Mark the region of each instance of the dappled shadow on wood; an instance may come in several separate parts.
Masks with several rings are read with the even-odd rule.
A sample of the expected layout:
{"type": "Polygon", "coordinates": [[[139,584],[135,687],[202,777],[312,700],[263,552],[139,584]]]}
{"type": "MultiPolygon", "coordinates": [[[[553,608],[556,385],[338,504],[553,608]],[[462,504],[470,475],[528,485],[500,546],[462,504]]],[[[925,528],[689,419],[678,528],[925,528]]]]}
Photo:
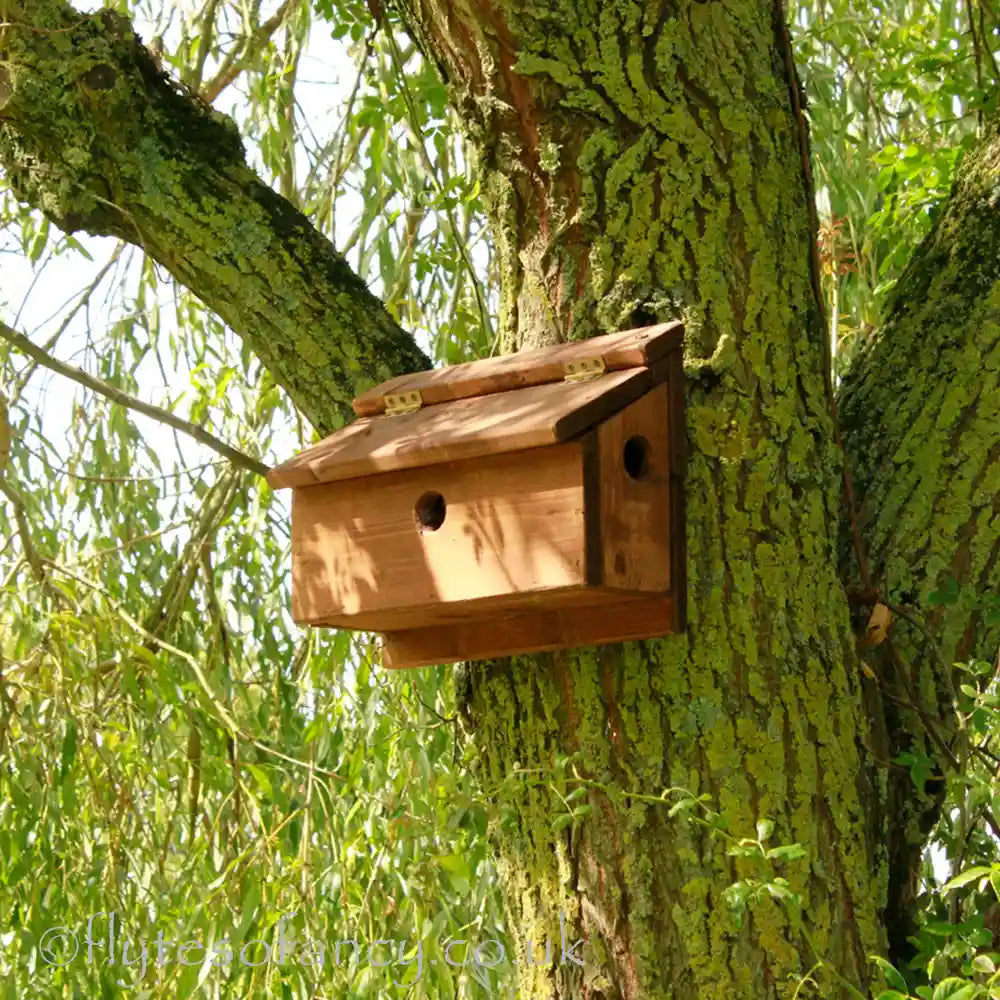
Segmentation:
{"type": "Polygon", "coordinates": [[[297,490],[293,503],[294,612],[296,619],[383,630],[455,619],[455,606],[469,601],[585,584],[583,453],[579,442],[560,446],[369,477],[297,490]],[[443,515],[436,529],[422,522],[421,503],[431,492],[442,497],[443,515]]]}
{"type": "Polygon", "coordinates": [[[568,440],[640,396],[653,384],[649,369],[614,372],[568,390],[561,382],[482,397],[464,399],[390,417],[380,416],[360,419],[273,471],[269,478],[273,486],[303,486],[537,447],[568,440]]]}

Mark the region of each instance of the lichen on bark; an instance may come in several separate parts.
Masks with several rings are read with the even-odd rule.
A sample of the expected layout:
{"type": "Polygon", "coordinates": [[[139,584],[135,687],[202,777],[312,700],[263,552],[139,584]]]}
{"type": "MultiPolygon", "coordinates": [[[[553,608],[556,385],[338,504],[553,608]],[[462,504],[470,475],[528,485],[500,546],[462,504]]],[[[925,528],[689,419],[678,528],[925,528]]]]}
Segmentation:
{"type": "Polygon", "coordinates": [[[248,168],[236,125],[162,74],[126,19],[109,8],[86,17],[61,0],[11,4],[0,32],[0,58],[6,73],[6,100],[0,115],[0,160],[14,195],[40,209],[64,231],[118,236],[137,245],[201,298],[248,343],[276,379],[321,430],[332,429],[349,416],[352,397],[399,372],[429,368],[430,362],[329,243],[296,208],[265,184],[248,168]]]}
{"type": "MultiPolygon", "coordinates": [[[[409,0],[406,16],[447,79],[483,172],[503,277],[502,332],[510,348],[578,338],[647,321],[684,317],[687,329],[689,467],[687,476],[689,627],[685,637],[577,653],[525,658],[468,668],[469,699],[483,780],[506,789],[504,820],[494,828],[511,923],[538,940],[555,932],[560,910],[588,943],[588,968],[521,966],[522,995],[564,997],[790,997],[798,981],[820,958],[859,987],[869,981],[868,953],[882,950],[886,890],[884,789],[872,757],[846,600],[835,567],[841,472],[824,388],[820,323],[810,278],[811,238],[797,129],[780,49],[777,7],[765,2],[588,3],[409,0]],[[761,900],[740,925],[728,910],[725,890],[737,880],[761,876],[752,863],[727,856],[725,842],[655,799],[668,787],[706,795],[732,837],[751,836],[761,818],[776,822],[775,841],[802,844],[807,857],[777,870],[802,897],[805,931],[772,899],[761,900]],[[570,754],[588,786],[591,814],[569,830],[552,830],[566,784],[511,781],[511,771],[552,773],[558,757],[570,754]]],[[[837,996],[840,985],[826,977],[823,996],[837,996]]]]}

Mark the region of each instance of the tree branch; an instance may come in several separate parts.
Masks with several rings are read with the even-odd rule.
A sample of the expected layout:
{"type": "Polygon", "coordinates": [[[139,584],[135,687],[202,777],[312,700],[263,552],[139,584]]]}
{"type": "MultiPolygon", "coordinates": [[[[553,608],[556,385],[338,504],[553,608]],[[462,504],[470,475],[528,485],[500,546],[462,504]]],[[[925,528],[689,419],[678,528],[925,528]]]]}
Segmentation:
{"type": "MultiPolygon", "coordinates": [[[[866,587],[892,608],[918,608],[925,636],[897,632],[887,650],[896,669],[886,682],[891,700],[883,706],[892,753],[906,752],[935,758],[942,772],[956,761],[950,742],[962,723],[955,709],[952,664],[973,657],[991,660],[1000,642],[1000,629],[985,616],[982,596],[1000,585],[1000,307],[1000,218],[996,210],[1000,165],[1000,138],[993,124],[980,148],[964,160],[952,195],[892,292],[881,329],[856,356],[842,383],[838,401],[846,453],[853,474],[871,581],[866,587]],[[958,581],[958,599],[945,605],[933,594],[950,581],[958,581]],[[913,711],[899,711],[891,701],[912,701],[913,711]],[[923,640],[933,635],[933,655],[928,655],[923,640]]],[[[905,959],[908,952],[925,839],[935,820],[945,788],[928,786],[917,796],[905,777],[889,774],[889,892],[888,922],[891,952],[905,959]]],[[[847,532],[841,540],[842,577],[850,582],[859,571],[847,532]]]]}
{"type": "Polygon", "coordinates": [[[38,583],[45,585],[47,581],[44,559],[40,554],[34,544],[25,505],[19,493],[0,475],[0,491],[12,504],[22,546],[24,558],[38,583]]]}
{"type": "Polygon", "coordinates": [[[260,53],[280,26],[289,18],[297,6],[298,0],[286,0],[274,15],[259,26],[230,50],[213,79],[204,85],[201,90],[201,95],[206,102],[211,103],[233,82],[248,62],[260,53]]]}
{"type": "Polygon", "coordinates": [[[260,461],[229,445],[211,433],[165,409],[145,402],[122,390],[108,385],[76,367],[55,359],[25,336],[0,321],[0,337],[47,369],[70,379],[117,404],[145,415],[179,430],[229,459],[235,466],[250,470],[264,477],[268,471],[268,467],[260,461]]]}
{"type": "Polygon", "coordinates": [[[986,626],[972,596],[1000,585],[1000,524],[996,472],[1000,458],[1000,265],[1000,223],[995,205],[1000,174],[1000,133],[995,122],[979,149],[966,159],[949,201],[893,291],[882,328],[860,353],[841,384],[840,407],[846,449],[854,474],[872,576],[885,604],[918,607],[941,653],[930,666],[938,674],[945,712],[952,711],[946,675],[952,663],[973,656],[990,659],[1000,641],[1000,628],[986,626]],[[951,579],[966,591],[963,599],[944,606],[929,595],[951,579]]]}
{"type": "Polygon", "coordinates": [[[321,432],[340,425],[349,413],[352,397],[392,375],[428,368],[431,363],[328,241],[295,209],[249,169],[235,124],[163,74],[126,19],[109,9],[84,18],[63,0],[21,1],[0,30],[0,58],[8,74],[6,103],[0,111],[0,162],[17,197],[42,211],[65,231],[117,236],[139,246],[191,290],[240,335],[321,432]]]}

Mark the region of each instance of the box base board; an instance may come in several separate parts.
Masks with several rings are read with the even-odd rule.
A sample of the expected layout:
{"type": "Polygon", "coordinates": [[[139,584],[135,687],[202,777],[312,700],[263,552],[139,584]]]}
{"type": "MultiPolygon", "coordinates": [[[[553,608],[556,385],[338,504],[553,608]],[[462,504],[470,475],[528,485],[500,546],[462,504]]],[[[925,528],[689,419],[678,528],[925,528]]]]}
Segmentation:
{"type": "Polygon", "coordinates": [[[678,609],[671,594],[607,599],[592,605],[500,614],[483,620],[394,631],[383,635],[383,666],[392,669],[402,669],[574,648],[665,636],[679,631],[678,609]]]}

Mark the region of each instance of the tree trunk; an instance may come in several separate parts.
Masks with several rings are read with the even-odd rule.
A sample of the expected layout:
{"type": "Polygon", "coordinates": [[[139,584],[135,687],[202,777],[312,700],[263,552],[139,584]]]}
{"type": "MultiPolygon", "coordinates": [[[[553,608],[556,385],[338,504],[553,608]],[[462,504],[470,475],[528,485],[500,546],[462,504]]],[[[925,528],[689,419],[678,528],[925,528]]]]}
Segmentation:
{"type": "MultiPolygon", "coordinates": [[[[901,953],[912,930],[921,850],[944,793],[944,774],[962,770],[973,748],[967,728],[957,727],[955,662],[996,659],[1000,637],[1000,623],[988,614],[988,596],[997,594],[1000,535],[1000,225],[996,202],[1000,175],[1000,136],[994,123],[979,150],[965,164],[947,206],[894,289],[883,325],[846,375],[840,397],[841,421],[858,500],[869,574],[879,584],[884,599],[907,610],[895,629],[893,643],[876,665],[880,685],[889,693],[887,712],[891,758],[905,751],[932,761],[922,795],[916,795],[908,771],[889,771],[891,884],[888,924],[890,948],[901,953]],[[946,592],[950,581],[958,585],[954,601],[933,600],[934,591],[946,592]]],[[[845,541],[842,547],[846,575],[857,581],[862,576],[853,546],[845,541]]],[[[990,818],[993,836],[1000,836],[995,817],[990,818]]]]}
{"type": "Polygon", "coordinates": [[[990,658],[1000,640],[1000,627],[986,627],[981,600],[974,599],[995,587],[1000,546],[1000,328],[1000,135],[995,124],[981,147],[964,165],[958,184],[932,232],[896,286],[882,327],[845,378],[841,395],[841,417],[859,499],[871,573],[886,581],[892,600],[925,607],[936,640],[950,662],[974,656],[990,658]],[[960,600],[934,611],[928,604],[929,594],[951,578],[967,590],[960,600]]]}
{"type": "Polygon", "coordinates": [[[361,391],[402,371],[426,369],[430,362],[331,245],[302,214],[249,170],[236,126],[162,73],[125,18],[110,10],[84,17],[62,0],[6,2],[0,30],[0,155],[14,195],[41,209],[65,231],[118,236],[137,245],[195,293],[245,340],[271,373],[321,430],[331,429],[352,415],[349,402],[361,391]]]}
{"type": "Polygon", "coordinates": [[[800,122],[795,113],[781,10],[763,2],[539,3],[475,0],[462,8],[428,0],[407,5],[424,47],[438,62],[479,153],[503,273],[502,330],[509,345],[525,347],[682,315],[687,324],[689,473],[687,478],[689,631],[669,640],[469,667],[466,695],[485,785],[503,786],[504,818],[494,826],[511,931],[520,940],[560,939],[559,916],[584,943],[585,968],[556,960],[554,968],[519,961],[522,996],[594,998],[787,997],[818,962],[822,996],[846,995],[831,970],[862,989],[869,979],[868,954],[885,949],[880,912],[886,901],[885,806],[873,759],[846,599],[835,568],[842,481],[823,375],[821,325],[810,271],[812,242],[800,122]],[[751,838],[765,819],[776,824],[768,845],[800,843],[804,858],[729,857],[732,838],[751,838]],[[727,888],[784,877],[802,905],[783,904],[766,891],[752,896],[741,921],[727,904],[727,888]],[[591,811],[567,828],[555,823],[575,775],[584,779],[591,811]],[[698,809],[670,812],[680,793],[704,796],[724,835],[697,821],[698,809]],[[560,778],[557,760],[574,758],[560,778]]]}

